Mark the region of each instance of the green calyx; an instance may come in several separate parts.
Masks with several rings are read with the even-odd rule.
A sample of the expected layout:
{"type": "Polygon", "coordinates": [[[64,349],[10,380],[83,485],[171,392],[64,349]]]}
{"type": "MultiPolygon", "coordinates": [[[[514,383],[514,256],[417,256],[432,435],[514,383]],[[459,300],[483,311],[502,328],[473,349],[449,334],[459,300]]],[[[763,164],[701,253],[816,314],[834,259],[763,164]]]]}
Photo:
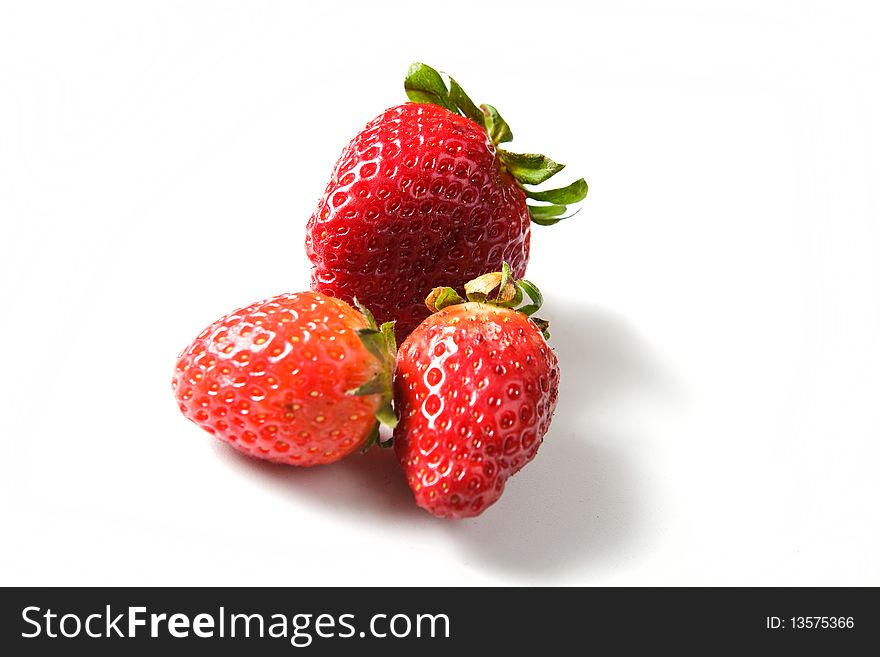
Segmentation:
{"type": "Polygon", "coordinates": [[[549,339],[549,322],[533,316],[543,305],[543,296],[535,284],[525,279],[514,280],[509,264],[504,262],[501,271],[484,274],[466,283],[464,287],[466,298],[462,298],[455,289],[448,287],[435,287],[424,301],[433,314],[447,307],[468,302],[476,302],[514,310],[527,316],[537,325],[545,339],[549,339]]]}
{"type": "MultiPolygon", "coordinates": [[[[577,213],[568,214],[568,206],[585,200],[589,187],[583,178],[561,188],[535,191],[527,187],[541,184],[563,169],[565,165],[557,163],[544,155],[516,153],[498,147],[498,155],[503,165],[519,184],[529,199],[538,203],[528,203],[531,220],[540,225],[552,225],[577,213]]],[[[476,105],[452,77],[443,75],[431,67],[417,61],[410,66],[404,85],[407,96],[412,102],[438,105],[452,112],[466,117],[485,129],[491,141],[496,147],[513,139],[512,131],[496,109],[489,104],[476,105]]]]}
{"type": "Polygon", "coordinates": [[[376,421],[364,446],[364,452],[376,443],[383,447],[390,446],[391,440],[383,442],[379,439],[380,424],[393,429],[398,421],[392,404],[393,396],[392,379],[395,367],[397,351],[394,329],[395,322],[386,322],[379,326],[371,312],[354,298],[354,304],[367,321],[367,328],[358,329],[357,333],[362,343],[369,353],[376,358],[380,366],[379,371],[369,380],[357,388],[347,391],[347,394],[362,396],[380,394],[381,398],[380,404],[375,413],[376,421]]]}

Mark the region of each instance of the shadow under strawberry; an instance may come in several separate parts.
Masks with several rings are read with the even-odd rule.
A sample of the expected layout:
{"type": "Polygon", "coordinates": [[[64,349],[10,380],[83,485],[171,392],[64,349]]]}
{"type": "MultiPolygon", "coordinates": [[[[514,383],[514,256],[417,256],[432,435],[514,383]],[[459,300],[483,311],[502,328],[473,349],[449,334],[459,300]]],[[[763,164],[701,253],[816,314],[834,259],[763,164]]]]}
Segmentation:
{"type": "Polygon", "coordinates": [[[487,569],[516,575],[534,583],[567,576],[607,560],[625,560],[637,550],[647,522],[643,509],[647,489],[625,455],[626,431],[602,424],[603,410],[633,397],[667,400],[676,394],[668,376],[625,322],[600,309],[566,305],[563,299],[550,299],[546,304],[551,325],[551,342],[562,364],[559,404],[548,436],[535,460],[509,481],[502,499],[478,518],[454,521],[435,518],[416,506],[393,450],[375,448],[330,465],[313,468],[295,468],[251,459],[219,443],[214,448],[232,465],[273,484],[296,504],[306,502],[325,506],[340,514],[386,524],[416,526],[450,539],[451,557],[460,556],[487,569]]]}
{"type": "Polygon", "coordinates": [[[416,506],[393,451],[375,447],[364,453],[357,453],[333,464],[310,468],[298,468],[252,459],[218,443],[215,447],[218,454],[236,468],[274,484],[295,503],[306,501],[330,507],[337,513],[370,518],[375,521],[387,520],[431,523],[434,519],[416,506]]]}
{"type": "Polygon", "coordinates": [[[626,456],[627,435],[624,428],[607,426],[604,412],[613,404],[646,394],[650,400],[667,400],[674,391],[666,375],[623,321],[600,309],[574,306],[558,298],[546,300],[551,340],[561,365],[559,404],[551,428],[535,460],[509,481],[500,502],[477,519],[449,525],[448,531],[470,557],[475,557],[484,566],[538,580],[575,574],[603,561],[625,560],[644,543],[647,520],[643,503],[649,493],[644,482],[626,456]]]}

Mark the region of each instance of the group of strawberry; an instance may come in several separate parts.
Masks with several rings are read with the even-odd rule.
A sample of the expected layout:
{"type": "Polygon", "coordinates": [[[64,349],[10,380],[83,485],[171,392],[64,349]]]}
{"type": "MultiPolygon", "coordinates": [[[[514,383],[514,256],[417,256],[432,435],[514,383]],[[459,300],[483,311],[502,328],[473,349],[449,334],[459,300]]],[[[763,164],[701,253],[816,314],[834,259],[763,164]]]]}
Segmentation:
{"type": "Polygon", "coordinates": [[[410,102],[389,109],[368,124],[344,149],[323,196],[307,227],[306,250],[312,265],[312,291],[284,294],[235,311],[210,324],[179,356],[172,384],[181,412],[200,427],[250,456],[301,467],[330,463],[375,444],[394,447],[417,504],[437,516],[453,518],[476,516],[499,499],[507,479],[535,457],[556,406],[559,371],[556,357],[547,344],[547,323],[532,316],[542,303],[540,291],[523,277],[529,257],[530,222],[548,226],[566,217],[566,206],[584,199],[588,187],[582,179],[563,188],[544,191],[531,190],[563,168],[545,156],[510,152],[498,146],[512,139],[511,130],[492,105],[476,106],[455,81],[418,62],[410,67],[404,86],[410,102]],[[389,438],[380,436],[380,423],[394,430],[389,438]],[[395,338],[405,339],[398,351],[395,338]]]}

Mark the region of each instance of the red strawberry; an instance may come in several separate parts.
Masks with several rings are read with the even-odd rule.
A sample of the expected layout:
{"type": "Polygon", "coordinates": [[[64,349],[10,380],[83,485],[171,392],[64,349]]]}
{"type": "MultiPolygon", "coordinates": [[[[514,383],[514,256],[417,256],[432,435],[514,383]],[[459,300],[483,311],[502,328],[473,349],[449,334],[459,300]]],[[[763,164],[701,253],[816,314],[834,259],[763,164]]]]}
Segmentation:
{"type": "Polygon", "coordinates": [[[391,407],[390,373],[394,360],[393,327],[385,324],[380,332],[369,312],[362,308],[362,315],[343,301],[314,292],[284,294],[238,310],[212,323],[180,354],[172,383],[179,406],[184,415],[205,430],[251,456],[272,461],[305,466],[334,462],[378,437],[378,417],[392,426],[396,422],[391,407]]]}
{"type": "Polygon", "coordinates": [[[557,359],[542,335],[547,323],[528,318],[540,305],[540,292],[528,281],[510,282],[508,266],[504,272],[482,276],[466,285],[469,302],[464,302],[452,288],[437,288],[428,299],[428,306],[439,309],[412,332],[399,351],[394,389],[399,422],[394,432],[394,446],[418,505],[437,516],[452,518],[477,516],[500,498],[507,479],[534,457],[548,429],[556,405],[559,369],[557,359]],[[533,303],[514,311],[526,292],[533,303]],[[498,295],[487,302],[488,294],[498,288],[498,295]]]}
{"type": "Polygon", "coordinates": [[[398,337],[403,338],[428,315],[422,300],[437,285],[449,285],[456,289],[504,259],[517,277],[524,275],[529,256],[530,221],[549,226],[565,217],[566,205],[584,199],[588,188],[583,178],[564,188],[540,192],[528,190],[527,186],[542,183],[564,167],[541,155],[515,154],[497,147],[513,138],[509,127],[491,105],[476,106],[451,77],[448,88],[438,72],[422,64],[412,64],[404,85],[411,102],[387,110],[367,125],[342,152],[324,194],[307,225],[306,250],[312,264],[312,289],[349,301],[356,297],[370,307],[380,321],[396,320],[398,337]],[[527,197],[548,205],[527,204],[527,197]]]}

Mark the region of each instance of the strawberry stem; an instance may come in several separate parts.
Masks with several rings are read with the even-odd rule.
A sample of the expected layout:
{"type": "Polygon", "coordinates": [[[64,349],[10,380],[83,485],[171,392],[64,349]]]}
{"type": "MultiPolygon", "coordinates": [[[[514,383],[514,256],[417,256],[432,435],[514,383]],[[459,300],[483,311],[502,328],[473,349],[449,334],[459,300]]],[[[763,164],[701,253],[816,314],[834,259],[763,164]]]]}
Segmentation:
{"type": "MultiPolygon", "coordinates": [[[[527,187],[543,183],[566,167],[541,154],[517,153],[498,148],[498,156],[504,167],[515,179],[528,198],[540,204],[528,203],[530,217],[535,224],[548,226],[573,216],[578,212],[568,213],[568,206],[583,201],[588,194],[588,185],[582,178],[564,187],[547,190],[535,191],[527,187]]],[[[477,106],[454,79],[419,61],[410,66],[404,84],[406,95],[412,102],[438,105],[452,112],[466,117],[484,129],[495,146],[513,140],[512,131],[494,106],[486,104],[477,106]]]]}
{"type": "Polygon", "coordinates": [[[504,262],[501,271],[484,274],[464,284],[466,299],[461,297],[456,290],[450,287],[435,287],[424,301],[433,314],[449,306],[472,302],[481,303],[506,308],[510,308],[531,318],[541,331],[545,339],[549,339],[549,322],[533,316],[543,305],[543,296],[535,284],[525,279],[515,280],[508,263],[504,262]],[[522,305],[525,298],[530,302],[522,305]]]}
{"type": "Polygon", "coordinates": [[[393,396],[392,379],[396,363],[397,350],[394,329],[395,322],[386,322],[379,326],[372,313],[355,298],[353,303],[367,321],[367,327],[358,329],[357,334],[365,348],[380,363],[379,371],[370,379],[358,387],[348,391],[348,394],[360,396],[381,395],[380,403],[375,413],[376,421],[364,448],[364,452],[379,441],[379,429],[380,425],[393,429],[398,421],[392,404],[393,396]]]}

